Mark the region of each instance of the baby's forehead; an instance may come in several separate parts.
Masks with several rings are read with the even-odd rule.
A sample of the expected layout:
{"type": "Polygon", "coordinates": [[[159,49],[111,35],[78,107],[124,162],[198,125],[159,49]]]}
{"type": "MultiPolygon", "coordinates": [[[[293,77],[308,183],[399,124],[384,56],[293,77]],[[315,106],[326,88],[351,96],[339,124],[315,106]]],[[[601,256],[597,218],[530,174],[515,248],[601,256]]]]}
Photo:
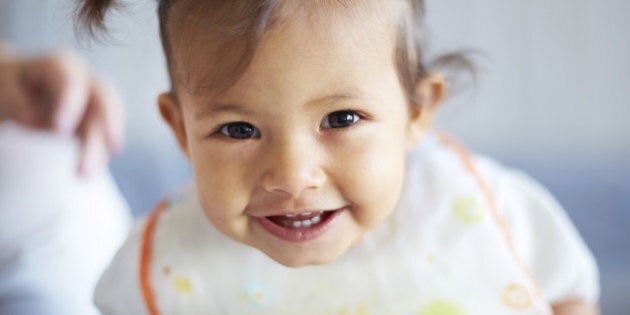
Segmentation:
{"type": "Polygon", "coordinates": [[[171,57],[171,73],[174,83],[194,91],[222,90],[232,85],[247,69],[261,42],[271,33],[278,33],[308,29],[304,37],[329,36],[334,33],[326,32],[327,28],[334,27],[338,29],[357,29],[357,36],[347,36],[336,39],[339,45],[351,45],[354,40],[368,34],[376,39],[393,36],[395,32],[397,6],[392,4],[400,1],[378,1],[374,0],[352,1],[236,1],[213,1],[212,3],[195,1],[181,1],[172,8],[167,26],[168,38],[171,57]]]}

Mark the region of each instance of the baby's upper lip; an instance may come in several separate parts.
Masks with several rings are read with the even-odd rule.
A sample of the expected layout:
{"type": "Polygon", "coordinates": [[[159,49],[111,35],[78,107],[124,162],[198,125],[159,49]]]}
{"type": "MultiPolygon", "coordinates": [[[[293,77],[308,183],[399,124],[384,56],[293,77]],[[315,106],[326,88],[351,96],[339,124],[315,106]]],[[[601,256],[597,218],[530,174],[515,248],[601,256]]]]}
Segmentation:
{"type": "Polygon", "coordinates": [[[262,209],[257,209],[256,214],[252,215],[258,217],[281,216],[303,215],[307,216],[316,213],[341,210],[347,206],[341,206],[339,207],[327,207],[323,208],[319,207],[315,208],[316,207],[305,207],[297,209],[279,208],[275,208],[266,210],[262,209]],[[277,210],[282,209],[284,210],[277,210]]]}
{"type": "Polygon", "coordinates": [[[306,212],[322,212],[339,210],[348,206],[350,204],[340,196],[336,195],[323,195],[325,194],[304,196],[300,198],[292,198],[285,195],[263,194],[256,196],[252,199],[244,210],[245,214],[255,217],[261,217],[295,215],[306,212]]]}

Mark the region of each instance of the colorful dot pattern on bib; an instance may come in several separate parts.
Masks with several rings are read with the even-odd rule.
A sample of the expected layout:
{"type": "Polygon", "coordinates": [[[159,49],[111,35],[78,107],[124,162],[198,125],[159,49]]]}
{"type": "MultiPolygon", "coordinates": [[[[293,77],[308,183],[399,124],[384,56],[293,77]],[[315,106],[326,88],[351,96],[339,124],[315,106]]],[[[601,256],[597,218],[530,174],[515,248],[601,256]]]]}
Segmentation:
{"type": "Polygon", "coordinates": [[[454,216],[458,219],[465,223],[472,224],[483,222],[486,217],[487,210],[480,204],[477,198],[471,197],[457,197],[453,202],[452,208],[454,216]]]}
{"type": "Polygon", "coordinates": [[[460,306],[453,302],[445,300],[439,300],[431,303],[415,315],[467,315],[460,306]]]}

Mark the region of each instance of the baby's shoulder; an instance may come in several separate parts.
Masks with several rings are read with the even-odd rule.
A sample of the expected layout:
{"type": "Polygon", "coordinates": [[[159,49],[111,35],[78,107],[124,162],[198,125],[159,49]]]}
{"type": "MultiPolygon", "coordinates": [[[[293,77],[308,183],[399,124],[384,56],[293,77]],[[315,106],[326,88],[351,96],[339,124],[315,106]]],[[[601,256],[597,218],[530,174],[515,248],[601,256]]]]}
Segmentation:
{"type": "Polygon", "coordinates": [[[520,170],[506,166],[496,160],[484,155],[471,152],[455,141],[445,136],[431,136],[420,146],[411,151],[408,157],[406,191],[410,205],[433,200],[433,204],[442,204],[466,196],[473,196],[499,215],[502,222],[508,225],[515,234],[523,234],[532,233],[529,223],[554,221],[559,229],[572,229],[571,224],[564,210],[550,192],[535,180],[520,170]]]}
{"type": "Polygon", "coordinates": [[[125,242],[118,251],[101,277],[96,288],[94,299],[96,304],[100,311],[106,314],[146,314],[146,308],[144,303],[146,291],[142,284],[143,273],[150,275],[160,270],[154,270],[153,260],[157,257],[184,257],[177,252],[179,247],[172,244],[186,245],[186,241],[195,230],[199,230],[195,225],[203,224],[206,220],[200,220],[194,210],[197,200],[194,188],[190,184],[174,195],[161,201],[146,217],[138,219],[125,242]]]}
{"type": "Polygon", "coordinates": [[[94,292],[94,303],[103,314],[147,314],[142,301],[140,285],[138,281],[138,273],[140,261],[140,249],[144,220],[136,222],[136,223],[122,247],[120,248],[99,280],[94,292]]]}
{"type": "Polygon", "coordinates": [[[520,170],[507,166],[488,156],[471,151],[453,139],[444,135],[432,134],[419,146],[409,152],[407,160],[407,176],[411,182],[416,181],[422,181],[424,186],[439,185],[445,188],[451,187],[453,182],[469,181],[473,185],[489,191],[494,197],[499,198],[505,195],[520,196],[516,199],[524,201],[528,199],[541,201],[549,206],[549,204],[555,202],[549,192],[535,180],[520,170]]]}
{"type": "MultiPolygon", "coordinates": [[[[462,188],[477,190],[492,211],[495,224],[508,234],[508,241],[523,264],[538,281],[543,294],[551,302],[569,299],[592,301],[596,300],[598,295],[597,272],[595,261],[563,208],[551,193],[538,182],[520,170],[508,167],[489,157],[471,152],[449,138],[433,137],[409,154],[408,176],[412,178],[409,182],[413,185],[415,195],[430,200],[436,196],[458,196],[462,188]]],[[[438,200],[450,200],[446,197],[438,200]]]]}

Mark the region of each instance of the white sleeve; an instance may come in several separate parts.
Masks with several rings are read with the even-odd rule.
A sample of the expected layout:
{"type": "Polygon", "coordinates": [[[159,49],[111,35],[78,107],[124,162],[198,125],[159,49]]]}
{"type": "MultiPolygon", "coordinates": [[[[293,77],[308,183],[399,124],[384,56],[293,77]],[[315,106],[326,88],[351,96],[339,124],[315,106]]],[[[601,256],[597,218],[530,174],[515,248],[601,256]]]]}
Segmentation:
{"type": "Polygon", "coordinates": [[[94,296],[94,301],[98,309],[105,315],[148,314],[141,292],[139,281],[139,271],[140,247],[143,229],[145,221],[143,220],[137,224],[124,244],[118,251],[109,267],[105,271],[97,285],[94,296]]]}
{"type": "Polygon", "coordinates": [[[76,175],[79,145],[77,140],[48,132],[29,129],[9,121],[0,122],[0,314],[69,314],[94,315],[99,314],[93,303],[93,292],[97,281],[128,233],[131,217],[127,205],[107,169],[92,173],[89,178],[80,178],[76,175]]]}
{"type": "Polygon", "coordinates": [[[515,249],[517,253],[530,272],[540,288],[545,299],[552,304],[576,300],[594,303],[599,299],[599,281],[598,272],[595,260],[567,215],[559,204],[548,191],[528,176],[519,172],[498,170],[497,166],[486,162],[485,173],[494,169],[500,173],[490,185],[495,189],[498,209],[503,213],[509,227],[515,249]]]}

